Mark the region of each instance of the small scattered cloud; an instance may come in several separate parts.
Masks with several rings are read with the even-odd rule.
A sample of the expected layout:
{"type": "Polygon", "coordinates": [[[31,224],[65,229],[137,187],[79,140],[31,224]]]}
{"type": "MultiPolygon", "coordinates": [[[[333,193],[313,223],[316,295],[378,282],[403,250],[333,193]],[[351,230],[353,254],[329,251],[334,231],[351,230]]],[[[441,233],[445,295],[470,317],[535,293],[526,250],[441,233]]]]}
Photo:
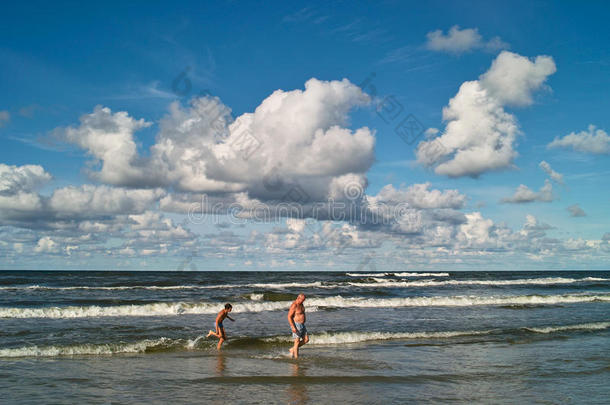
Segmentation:
{"type": "Polygon", "coordinates": [[[552,184],[547,178],[544,185],[537,192],[532,190],[528,187],[522,184],[518,187],[514,194],[510,197],[503,198],[501,201],[503,203],[511,203],[516,204],[536,202],[550,202],[555,199],[553,192],[552,184]]]}
{"type": "Polygon", "coordinates": [[[567,206],[567,210],[570,212],[570,216],[573,217],[582,217],[586,216],[586,214],[584,210],[577,204],[575,204],[568,207],[567,206]]]}
{"type": "Polygon", "coordinates": [[[32,104],[32,105],[25,106],[21,108],[20,108],[18,112],[20,116],[27,118],[33,118],[34,114],[36,111],[41,109],[41,107],[40,106],[36,104],[32,104]]]}
{"type": "Polygon", "coordinates": [[[587,131],[573,132],[563,137],[556,137],[552,142],[547,145],[547,148],[570,148],[579,152],[594,154],[610,154],[610,137],[603,129],[598,129],[593,125],[589,125],[587,131]]]}
{"type": "Polygon", "coordinates": [[[127,90],[127,92],[108,96],[104,99],[115,100],[138,100],[142,99],[146,100],[151,99],[174,100],[178,98],[180,94],[166,89],[163,89],[159,81],[153,81],[146,84],[142,84],[134,87],[130,86],[127,90]]]}
{"type": "Polygon", "coordinates": [[[459,54],[471,51],[476,49],[480,49],[491,52],[509,48],[509,44],[503,41],[499,37],[495,37],[487,41],[483,40],[483,38],[479,33],[477,28],[469,28],[461,29],[456,25],[449,29],[448,33],[444,34],[442,30],[438,30],[430,32],[426,35],[427,37],[426,47],[430,50],[455,54],[459,54]]]}
{"type": "Polygon", "coordinates": [[[563,185],[564,184],[563,175],[553,170],[549,163],[545,161],[541,161],[538,166],[554,181],[558,183],[563,185]]]}
{"type": "Polygon", "coordinates": [[[8,111],[4,110],[0,110],[0,128],[7,124],[10,120],[10,114],[8,111]]]}
{"type": "Polygon", "coordinates": [[[40,239],[34,249],[34,252],[39,253],[57,253],[59,249],[59,247],[56,242],[51,239],[51,238],[47,236],[40,239]]]}
{"type": "Polygon", "coordinates": [[[310,7],[305,7],[293,13],[287,15],[282,18],[282,23],[296,23],[306,21],[312,21],[320,23],[328,19],[328,16],[322,15],[316,10],[310,7]]]}

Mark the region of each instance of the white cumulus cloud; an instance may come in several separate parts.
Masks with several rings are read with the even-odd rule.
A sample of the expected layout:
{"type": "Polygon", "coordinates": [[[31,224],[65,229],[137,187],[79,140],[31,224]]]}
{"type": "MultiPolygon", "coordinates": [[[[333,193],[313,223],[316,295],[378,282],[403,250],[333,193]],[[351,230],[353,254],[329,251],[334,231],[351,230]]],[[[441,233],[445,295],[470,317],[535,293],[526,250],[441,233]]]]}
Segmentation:
{"type": "Polygon", "coordinates": [[[58,130],[67,139],[85,149],[102,163],[101,170],[93,176],[108,184],[131,187],[164,186],[187,192],[248,192],[251,196],[263,199],[282,199],[295,184],[302,188],[310,200],[326,199],[331,192],[331,186],[343,176],[352,175],[363,177],[374,161],[374,133],[364,126],[353,131],[347,127],[349,110],[370,103],[370,97],[357,86],[345,79],[341,81],[325,81],[310,79],[305,84],[305,90],[277,90],[269,96],[251,113],[245,113],[232,121],[230,110],[214,97],[205,97],[192,100],[188,109],[175,102],[170,107],[170,113],[160,121],[160,130],[147,158],[138,155],[133,132],[150,125],[146,121],[133,119],[125,112],[112,113],[108,108],[96,107],[93,113],[83,116],[79,127],[58,130]]]}
{"type": "Polygon", "coordinates": [[[564,184],[563,175],[553,170],[549,163],[545,161],[541,161],[538,166],[554,181],[560,184],[564,184]]]}
{"type": "Polygon", "coordinates": [[[533,61],[527,58],[504,50],[494,61],[490,69],[477,80],[463,83],[458,92],[443,109],[443,120],[447,122],[445,129],[438,137],[420,142],[416,151],[417,161],[425,166],[434,168],[435,173],[452,177],[470,176],[476,177],[488,171],[499,170],[511,167],[517,155],[515,148],[516,139],[520,132],[515,116],[503,110],[505,105],[523,106],[532,103],[532,93],[541,87],[547,77],[556,70],[552,57],[540,56],[533,61]]]}
{"type": "Polygon", "coordinates": [[[484,41],[477,28],[469,28],[461,29],[456,25],[450,28],[446,35],[442,30],[436,30],[428,33],[427,38],[426,47],[431,50],[451,53],[455,54],[459,54],[476,49],[482,49],[490,51],[496,51],[501,49],[508,48],[508,44],[502,41],[499,37],[495,37],[488,41],[484,41]]]}
{"type": "Polygon", "coordinates": [[[542,202],[552,202],[555,198],[553,191],[552,183],[547,179],[544,185],[537,192],[532,190],[528,187],[522,184],[518,187],[514,194],[510,197],[504,198],[500,202],[507,203],[514,203],[519,204],[519,203],[542,202]]]}
{"type": "Polygon", "coordinates": [[[595,154],[610,154],[610,137],[603,129],[598,129],[593,125],[589,125],[588,129],[577,133],[573,132],[563,137],[556,137],[552,142],[547,145],[548,148],[570,148],[576,151],[581,152],[595,154]]]}
{"type": "Polygon", "coordinates": [[[58,244],[49,237],[47,236],[42,238],[38,241],[38,242],[34,250],[37,253],[54,253],[58,252],[59,248],[58,244]]]}
{"type": "Polygon", "coordinates": [[[8,165],[0,163],[0,195],[11,195],[21,191],[31,191],[41,185],[51,180],[52,176],[44,170],[43,166],[37,165],[26,165],[20,166],[8,165]]]}

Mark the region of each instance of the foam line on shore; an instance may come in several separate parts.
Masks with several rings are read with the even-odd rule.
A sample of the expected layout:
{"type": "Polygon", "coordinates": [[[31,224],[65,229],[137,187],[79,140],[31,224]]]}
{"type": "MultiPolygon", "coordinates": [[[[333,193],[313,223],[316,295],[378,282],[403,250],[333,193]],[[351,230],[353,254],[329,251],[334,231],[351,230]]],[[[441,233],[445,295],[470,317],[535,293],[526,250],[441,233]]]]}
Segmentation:
{"type": "MultiPolygon", "coordinates": [[[[0,349],[0,358],[81,356],[86,355],[107,355],[169,351],[201,350],[212,347],[214,342],[205,342],[204,336],[200,336],[194,339],[174,339],[163,337],[155,339],[147,339],[130,343],[116,343],[88,344],[41,346],[34,345],[21,347],[0,349]]],[[[436,331],[408,332],[326,332],[310,335],[310,345],[335,345],[359,343],[371,341],[404,340],[413,339],[449,339],[464,336],[478,336],[494,334],[510,333],[514,330],[501,331],[497,330],[436,331]]],[[[520,329],[535,334],[547,334],[566,331],[598,331],[610,328],[610,322],[596,322],[582,324],[541,327],[524,327],[520,329]]],[[[276,343],[289,343],[292,339],[287,336],[270,336],[268,337],[246,338],[236,338],[249,340],[252,344],[261,343],[271,344],[276,343]]]]}

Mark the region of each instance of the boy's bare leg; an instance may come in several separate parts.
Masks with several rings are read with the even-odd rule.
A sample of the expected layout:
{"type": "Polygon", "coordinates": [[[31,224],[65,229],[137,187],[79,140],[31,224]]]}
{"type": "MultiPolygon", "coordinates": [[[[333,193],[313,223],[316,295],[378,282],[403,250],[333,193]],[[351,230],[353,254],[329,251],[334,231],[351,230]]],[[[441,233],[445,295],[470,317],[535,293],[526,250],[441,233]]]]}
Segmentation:
{"type": "Polygon", "coordinates": [[[224,329],[219,328],[217,327],[215,331],[209,330],[209,332],[207,336],[205,337],[215,336],[213,337],[220,338],[224,338],[224,329]]]}
{"type": "Polygon", "coordinates": [[[222,343],[226,340],[226,336],[224,330],[224,328],[219,328],[218,334],[219,342],[217,346],[217,350],[220,350],[221,348],[222,343]]]}

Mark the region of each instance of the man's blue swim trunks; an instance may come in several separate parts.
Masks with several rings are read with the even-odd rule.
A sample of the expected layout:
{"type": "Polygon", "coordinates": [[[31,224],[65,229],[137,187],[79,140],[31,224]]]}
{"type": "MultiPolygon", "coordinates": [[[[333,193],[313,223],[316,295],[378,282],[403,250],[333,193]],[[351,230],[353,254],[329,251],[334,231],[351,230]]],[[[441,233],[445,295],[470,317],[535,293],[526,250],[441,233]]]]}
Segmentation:
{"type": "Polygon", "coordinates": [[[295,326],[297,330],[297,331],[295,334],[293,331],[292,335],[294,339],[304,339],[305,335],[307,334],[307,330],[305,326],[305,324],[295,322],[295,326]]]}

